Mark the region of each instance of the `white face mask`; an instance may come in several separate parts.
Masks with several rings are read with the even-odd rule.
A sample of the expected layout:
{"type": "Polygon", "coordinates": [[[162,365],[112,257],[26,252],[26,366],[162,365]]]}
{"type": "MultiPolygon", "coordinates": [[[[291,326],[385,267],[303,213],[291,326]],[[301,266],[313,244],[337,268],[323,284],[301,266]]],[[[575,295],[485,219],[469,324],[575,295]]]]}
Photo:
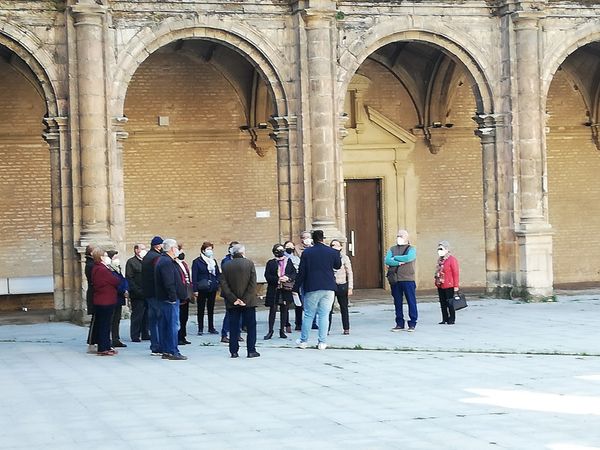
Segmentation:
{"type": "Polygon", "coordinates": [[[147,251],[146,250],[142,250],[141,252],[140,250],[139,257],[143,259],[147,253],[147,251]]]}
{"type": "Polygon", "coordinates": [[[206,257],[211,258],[213,257],[214,253],[215,252],[211,249],[205,249],[204,253],[206,257]]]}
{"type": "Polygon", "coordinates": [[[111,265],[114,267],[120,267],[120,260],[117,258],[112,260],[111,265]]]}
{"type": "Polygon", "coordinates": [[[181,251],[177,248],[174,249],[174,255],[176,259],[179,256],[180,252],[181,251]]]}
{"type": "Polygon", "coordinates": [[[112,260],[107,256],[103,256],[101,259],[102,263],[107,266],[109,266],[111,264],[112,260]]]}
{"type": "Polygon", "coordinates": [[[439,256],[442,257],[446,256],[448,252],[448,250],[442,249],[438,249],[437,251],[439,256]]]}
{"type": "Polygon", "coordinates": [[[401,237],[397,237],[397,245],[405,245],[406,243],[405,239],[401,237]]]}
{"type": "Polygon", "coordinates": [[[305,247],[309,247],[313,245],[313,240],[311,238],[307,238],[303,240],[303,243],[305,247]]]}

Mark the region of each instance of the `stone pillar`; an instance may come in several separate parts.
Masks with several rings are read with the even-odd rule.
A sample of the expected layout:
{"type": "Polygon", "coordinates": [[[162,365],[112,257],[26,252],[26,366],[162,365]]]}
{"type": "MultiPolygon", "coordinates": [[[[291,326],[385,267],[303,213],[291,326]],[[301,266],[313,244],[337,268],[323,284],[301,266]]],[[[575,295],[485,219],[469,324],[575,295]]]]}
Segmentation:
{"type": "Polygon", "coordinates": [[[270,122],[273,127],[273,131],[271,137],[275,142],[277,154],[278,183],[279,221],[279,233],[280,243],[293,238],[292,231],[292,209],[291,205],[292,191],[290,172],[290,162],[289,133],[288,120],[284,117],[273,117],[270,122]]]}
{"type": "Polygon", "coordinates": [[[124,143],[130,134],[125,131],[125,126],[128,120],[126,117],[117,117],[112,119],[112,130],[114,139],[111,143],[114,149],[110,151],[109,155],[110,177],[110,203],[112,208],[111,213],[111,221],[110,234],[119,251],[127,253],[125,246],[125,201],[124,186],[123,155],[124,143]]]}
{"type": "Polygon", "coordinates": [[[520,267],[519,282],[522,291],[521,295],[534,299],[548,297],[553,293],[552,252],[552,234],[547,211],[547,180],[545,154],[545,138],[544,134],[545,118],[540,89],[540,74],[541,58],[539,53],[540,45],[540,22],[544,14],[537,9],[528,9],[527,2],[520,5],[523,9],[512,13],[516,70],[515,76],[517,92],[515,118],[516,128],[513,133],[518,163],[519,195],[519,223],[516,231],[519,248],[519,263],[520,267]]]}
{"type": "Polygon", "coordinates": [[[501,286],[500,273],[499,222],[499,211],[498,184],[496,154],[496,116],[490,114],[478,115],[473,118],[478,124],[478,128],[474,133],[481,139],[482,151],[483,182],[484,220],[484,231],[486,262],[486,290],[489,295],[502,295],[499,291],[501,286]]]}
{"type": "Polygon", "coordinates": [[[107,157],[107,134],[104,56],[104,19],[107,9],[92,0],[80,0],[70,8],[73,14],[76,33],[76,51],[78,94],[78,127],[81,173],[81,214],[82,220],[80,238],[80,247],[85,247],[86,243],[95,242],[104,243],[109,242],[109,209],[107,157]]]}
{"type": "Polygon", "coordinates": [[[308,99],[310,138],[312,217],[312,229],[324,229],[327,238],[342,237],[339,228],[336,204],[338,175],[335,167],[336,155],[336,125],[334,99],[334,81],[333,44],[335,26],[336,2],[332,0],[311,0],[303,13],[305,23],[306,37],[308,83],[308,99]]]}

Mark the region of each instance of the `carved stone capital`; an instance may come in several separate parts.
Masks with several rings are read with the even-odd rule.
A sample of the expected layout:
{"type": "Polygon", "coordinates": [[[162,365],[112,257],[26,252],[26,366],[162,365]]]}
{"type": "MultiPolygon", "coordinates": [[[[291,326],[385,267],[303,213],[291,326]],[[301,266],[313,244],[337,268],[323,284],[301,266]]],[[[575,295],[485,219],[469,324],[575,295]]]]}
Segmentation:
{"type": "Polygon", "coordinates": [[[101,26],[102,24],[103,18],[107,11],[107,7],[96,3],[94,0],[79,0],[76,4],[71,6],[71,10],[73,14],[75,26],[84,25],[88,25],[101,26]]]}
{"type": "Polygon", "coordinates": [[[67,129],[68,122],[68,118],[64,117],[50,117],[43,120],[46,128],[42,135],[44,139],[51,147],[59,145],[60,134],[67,129]]]}

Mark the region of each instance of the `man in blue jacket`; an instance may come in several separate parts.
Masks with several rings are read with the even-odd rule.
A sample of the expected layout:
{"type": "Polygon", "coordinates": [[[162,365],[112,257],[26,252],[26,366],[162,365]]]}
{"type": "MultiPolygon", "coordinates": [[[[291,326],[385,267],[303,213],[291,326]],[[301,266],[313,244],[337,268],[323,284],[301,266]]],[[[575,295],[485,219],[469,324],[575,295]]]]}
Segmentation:
{"type": "Polygon", "coordinates": [[[179,311],[180,300],[187,297],[187,292],[185,286],[183,275],[176,260],[179,254],[177,243],[174,239],[165,239],[162,244],[163,248],[163,253],[156,264],[155,273],[155,290],[156,298],[160,305],[161,311],[161,315],[159,319],[159,328],[160,341],[163,351],[162,358],[170,360],[186,360],[187,358],[180,353],[178,349],[179,311]]]}
{"type": "Polygon", "coordinates": [[[326,344],[329,316],[334,300],[336,285],[334,270],[342,268],[341,253],[323,244],[324,236],[322,230],[313,230],[312,237],[314,245],[304,250],[301,257],[298,273],[293,290],[297,294],[303,287],[304,295],[304,314],[302,322],[301,337],[296,341],[299,348],[306,348],[314,316],[318,315],[318,348],[322,350],[326,348],[326,344]]]}

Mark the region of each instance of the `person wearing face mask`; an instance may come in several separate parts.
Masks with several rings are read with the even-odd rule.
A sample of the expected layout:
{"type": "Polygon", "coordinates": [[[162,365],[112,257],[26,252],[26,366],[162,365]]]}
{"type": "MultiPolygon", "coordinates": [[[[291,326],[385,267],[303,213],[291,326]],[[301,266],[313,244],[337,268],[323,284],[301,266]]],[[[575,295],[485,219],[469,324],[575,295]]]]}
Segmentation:
{"type": "Polygon", "coordinates": [[[185,283],[186,297],[180,299],[179,318],[178,345],[182,345],[191,344],[191,342],[187,340],[187,334],[186,330],[189,313],[189,305],[193,298],[192,280],[191,271],[185,259],[185,254],[183,251],[183,245],[179,243],[178,248],[179,252],[175,261],[176,261],[183,276],[184,282],[185,283]]]}
{"type": "Polygon", "coordinates": [[[385,258],[385,263],[388,267],[387,277],[390,284],[395,308],[395,318],[396,326],[390,331],[401,331],[405,329],[405,322],[403,312],[403,297],[406,297],[409,312],[408,331],[410,332],[414,331],[417,323],[418,315],[416,295],[415,270],[416,250],[409,242],[409,236],[406,230],[400,229],[397,234],[397,240],[396,245],[392,246],[388,251],[385,258]]]}
{"type": "Polygon", "coordinates": [[[142,286],[142,260],[147,253],[145,245],[141,243],[134,244],[134,255],[126,262],[126,276],[129,286],[129,295],[131,308],[130,337],[132,342],[139,342],[150,339],[147,322],[147,307],[142,286]]]}
{"type": "Polygon", "coordinates": [[[161,308],[161,314],[159,324],[160,329],[159,332],[161,345],[163,350],[162,359],[171,360],[185,360],[188,358],[181,354],[178,347],[179,313],[179,301],[187,296],[184,277],[177,262],[177,258],[179,254],[177,243],[174,239],[165,239],[163,242],[163,253],[156,263],[155,274],[155,292],[161,308]]]}
{"type": "Polygon", "coordinates": [[[285,256],[285,250],[283,245],[279,244],[275,244],[272,249],[274,258],[268,261],[266,265],[264,275],[267,282],[267,290],[265,298],[265,306],[269,307],[269,331],[264,337],[265,340],[272,339],[277,309],[279,308],[280,312],[280,327],[279,334],[280,338],[288,338],[284,331],[288,320],[288,305],[293,302],[292,293],[292,289],[296,274],[296,270],[291,260],[285,256]]]}
{"type": "MultiPolygon", "coordinates": [[[[229,311],[227,308],[223,320],[221,332],[221,343],[229,343],[230,324],[229,311]]],[[[224,266],[228,263],[233,260],[232,249],[234,245],[239,244],[239,241],[231,241],[228,247],[228,251],[226,256],[222,259],[221,264],[221,271],[223,270],[224,266]]],[[[241,343],[244,340],[241,334],[242,323],[240,321],[240,332],[238,333],[239,337],[238,339],[241,343]]],[[[223,293],[221,291],[221,297],[225,300],[223,293]]]]}
{"type": "Polygon", "coordinates": [[[159,257],[161,256],[163,239],[159,236],[154,236],[151,241],[151,247],[147,254],[142,258],[142,286],[148,310],[148,325],[150,336],[150,348],[152,356],[162,356],[162,349],[159,332],[159,323],[161,311],[159,302],[156,298],[154,277],[155,273],[155,267],[159,257]]]}
{"type": "Polygon", "coordinates": [[[126,300],[128,297],[128,283],[126,279],[122,274],[120,264],[120,260],[118,256],[118,251],[114,250],[109,250],[107,254],[110,261],[107,267],[111,270],[112,274],[119,280],[118,293],[118,301],[114,308],[111,327],[111,333],[112,347],[116,348],[119,347],[127,347],[127,345],[120,340],[120,324],[122,313],[122,307],[126,304],[126,300]]]}
{"type": "MultiPolygon", "coordinates": [[[[299,268],[300,258],[297,253],[295,248],[295,244],[291,241],[287,241],[283,244],[285,251],[285,255],[293,264],[297,272],[299,268]]],[[[294,305],[295,325],[295,331],[301,331],[303,309],[301,305],[294,305]]],[[[288,321],[286,325],[286,331],[289,335],[292,332],[291,325],[289,321],[290,317],[288,312],[288,321]]]]}
{"type": "MultiPolygon", "coordinates": [[[[349,321],[348,297],[353,294],[353,273],[350,259],[342,250],[342,245],[340,241],[334,238],[330,243],[330,247],[337,251],[341,252],[342,262],[342,267],[334,271],[337,287],[335,293],[340,309],[344,335],[349,335],[350,326],[349,321]]],[[[331,328],[333,309],[333,304],[332,307],[329,318],[329,331],[331,328]]]]}
{"type": "Polygon", "coordinates": [[[300,236],[300,243],[297,247],[297,253],[300,258],[302,254],[305,249],[313,246],[313,241],[311,237],[311,233],[308,231],[303,231],[300,236]]]}
{"type": "Polygon", "coordinates": [[[450,246],[447,240],[439,242],[437,250],[438,254],[438,260],[434,278],[437,289],[442,315],[442,321],[438,324],[447,324],[451,325],[455,323],[455,311],[448,301],[451,298],[459,291],[459,265],[457,260],[454,256],[450,254],[450,246]]]}
{"type": "Polygon", "coordinates": [[[119,352],[111,347],[111,325],[114,308],[118,301],[118,287],[120,283],[119,279],[115,277],[109,268],[111,261],[104,249],[100,247],[96,247],[92,252],[92,256],[94,263],[91,276],[94,289],[93,294],[94,314],[97,330],[97,342],[98,346],[97,353],[100,356],[113,356],[119,352]]]}
{"type": "Polygon", "coordinates": [[[206,307],[208,318],[208,332],[211,334],[219,334],[214,325],[214,310],[216,295],[219,285],[220,270],[214,258],[213,244],[209,242],[204,242],[201,247],[201,254],[193,261],[192,268],[192,279],[194,296],[197,300],[198,335],[203,335],[204,325],[204,311],[206,307]]]}

